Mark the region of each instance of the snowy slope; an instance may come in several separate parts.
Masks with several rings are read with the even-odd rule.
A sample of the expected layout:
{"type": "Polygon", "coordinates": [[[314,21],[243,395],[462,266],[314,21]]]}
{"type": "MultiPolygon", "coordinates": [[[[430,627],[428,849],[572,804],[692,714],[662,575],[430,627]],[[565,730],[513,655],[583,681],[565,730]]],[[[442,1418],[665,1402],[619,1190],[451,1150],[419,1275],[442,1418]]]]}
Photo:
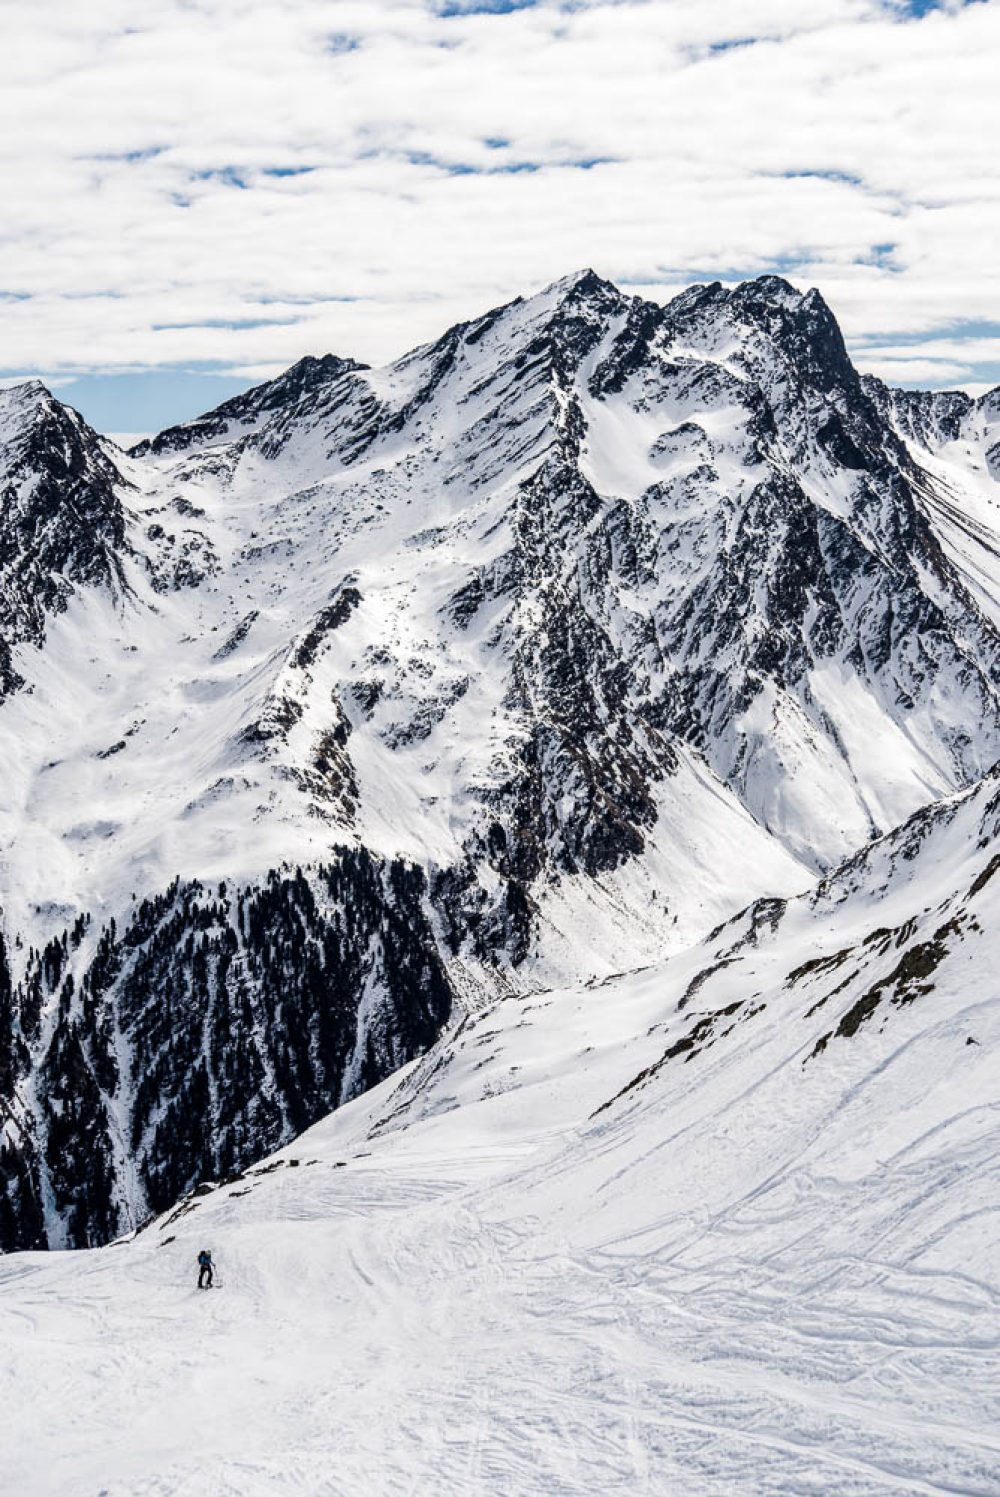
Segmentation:
{"type": "Polygon", "coordinates": [[[755,896],[784,899],[912,812],[977,780],[1000,756],[997,527],[989,397],[975,409],[969,458],[905,416],[899,396],[855,375],[829,309],[779,280],[694,288],[661,309],[584,272],[469,323],[380,370],[330,355],[302,360],[279,378],[123,453],[36,385],[3,393],[3,534],[14,536],[0,634],[10,653],[0,724],[7,793],[0,800],[0,1089],[14,1164],[0,1173],[2,1243],[104,1241],[191,1184],[270,1150],[425,1047],[451,1010],[480,995],[602,978],[688,946],[755,896]]]}
{"type": "Polygon", "coordinates": [[[961,392],[927,392],[891,390],[867,375],[864,384],[931,480],[923,492],[930,518],[950,555],[961,566],[982,607],[996,623],[1000,617],[1000,584],[997,573],[998,548],[997,530],[1000,519],[1000,396],[996,389],[975,400],[961,392]]]}
{"type": "Polygon", "coordinates": [[[1000,911],[1000,782],[995,775],[881,840],[798,901],[757,904],[681,958],[605,982],[487,1002],[465,1014],[430,1053],[237,1180],[201,1191],[129,1241],[86,1254],[17,1254],[0,1263],[0,1320],[10,1355],[0,1396],[6,1458],[0,1490],[22,1494],[397,1493],[580,1493],[880,1497],[1000,1491],[1000,1231],[993,934],[1000,911]],[[212,1247],[224,1287],[207,1295],[194,1290],[195,1253],[212,1247]]]}
{"type": "MultiPolygon", "coordinates": [[[[698,287],[665,309],[650,308],[586,273],[461,328],[383,371],[331,357],[304,360],[279,379],[113,460],[127,482],[126,600],[88,589],[48,626],[45,648],[18,656],[33,693],[0,712],[0,742],[17,745],[18,777],[2,833],[8,871],[0,895],[11,926],[36,943],[57,933],[67,911],[121,913],[133,892],[158,892],[174,877],[257,877],[283,858],[307,859],[355,837],[374,850],[451,868],[469,860],[469,901],[486,901],[504,946],[502,890],[548,875],[606,872],[658,845],[657,788],[673,771],[678,738],[696,750],[774,840],[778,885],[830,864],[927,801],[976,777],[1000,755],[996,627],[981,613],[1000,570],[981,556],[945,556],[935,542],[945,491],[910,460],[852,371],[829,312],[772,278],[732,292],[698,287]]],[[[997,547],[996,506],[977,521],[997,547]]],[[[721,893],[719,912],[740,902],[744,887],[721,893]]]]}

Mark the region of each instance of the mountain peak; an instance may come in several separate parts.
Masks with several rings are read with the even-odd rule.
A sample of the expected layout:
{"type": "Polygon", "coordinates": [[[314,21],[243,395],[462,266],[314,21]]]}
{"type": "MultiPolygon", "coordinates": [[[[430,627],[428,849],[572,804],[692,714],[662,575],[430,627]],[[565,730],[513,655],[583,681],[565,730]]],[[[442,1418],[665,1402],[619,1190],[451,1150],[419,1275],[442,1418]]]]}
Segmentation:
{"type": "Polygon", "coordinates": [[[583,267],[560,278],[553,282],[548,289],[554,290],[586,292],[603,288],[617,290],[613,283],[607,281],[600,277],[592,267],[583,267]]]}
{"type": "Polygon", "coordinates": [[[44,382],[36,377],[32,377],[22,381],[0,388],[0,400],[7,399],[14,401],[31,401],[52,396],[44,382]]]}
{"type": "Polygon", "coordinates": [[[802,292],[781,276],[769,274],[739,283],[728,295],[729,304],[751,314],[756,319],[778,316],[800,324],[815,338],[818,329],[833,327],[839,336],[839,327],[833,314],[818,288],[812,287],[802,292]]]}
{"type": "Polygon", "coordinates": [[[365,370],[370,366],[356,360],[327,353],[323,355],[305,355],[276,377],[256,385],[192,420],[166,429],[151,439],[132,448],[133,457],[170,452],[222,436],[235,424],[256,424],[260,417],[281,407],[290,406],[348,374],[365,370]]]}
{"type": "MultiPolygon", "coordinates": [[[[339,377],[345,373],[363,370],[371,366],[362,362],[332,354],[327,353],[322,355],[305,355],[268,383],[271,388],[276,386],[293,387],[303,390],[339,377]]],[[[257,389],[266,388],[258,385],[257,389]]]]}
{"type": "Polygon", "coordinates": [[[164,461],[127,460],[129,495],[102,443],[55,398],[9,421],[17,439],[1,446],[0,759],[15,777],[3,813],[0,906],[16,952],[9,982],[0,963],[0,1102],[25,1117],[24,1169],[0,1168],[0,1240],[77,1244],[111,1236],[208,1176],[225,1177],[429,1046],[455,993],[542,987],[644,963],[756,900],[751,933],[773,932],[779,903],[922,805],[977,779],[1000,753],[1000,583],[987,478],[992,421],[969,418],[970,442],[924,471],[897,435],[900,414],[859,386],[825,302],[779,278],[695,287],[666,307],[626,294],[587,267],[441,336],[368,377],[353,360],[313,355],[151,445],[164,461]]]}
{"type": "Polygon", "coordinates": [[[551,283],[539,293],[539,299],[552,299],[558,306],[568,303],[623,304],[629,299],[614,283],[600,276],[591,267],[584,267],[551,283]]]}
{"type": "Polygon", "coordinates": [[[5,424],[12,421],[19,424],[29,412],[45,403],[51,403],[53,398],[46,385],[40,379],[32,378],[16,384],[0,388],[0,418],[5,424]]]}
{"type": "Polygon", "coordinates": [[[798,307],[810,293],[803,294],[787,280],[778,274],[768,273],[739,283],[729,295],[734,302],[745,302],[765,300],[789,308],[798,307]]]}
{"type": "Polygon", "coordinates": [[[785,360],[792,361],[802,382],[822,391],[860,391],[857,372],[852,364],[837,320],[817,288],[800,291],[780,275],[768,274],[727,287],[720,282],[692,286],[671,300],[664,309],[668,322],[686,339],[712,336],[712,328],[728,328],[728,336],[734,333],[741,341],[748,336],[754,341],[762,338],[785,360]]]}
{"type": "Polygon", "coordinates": [[[322,355],[305,355],[272,379],[255,386],[225,402],[209,414],[241,419],[250,411],[268,411],[287,403],[340,378],[346,374],[367,369],[368,365],[353,359],[327,353],[322,355]]]}

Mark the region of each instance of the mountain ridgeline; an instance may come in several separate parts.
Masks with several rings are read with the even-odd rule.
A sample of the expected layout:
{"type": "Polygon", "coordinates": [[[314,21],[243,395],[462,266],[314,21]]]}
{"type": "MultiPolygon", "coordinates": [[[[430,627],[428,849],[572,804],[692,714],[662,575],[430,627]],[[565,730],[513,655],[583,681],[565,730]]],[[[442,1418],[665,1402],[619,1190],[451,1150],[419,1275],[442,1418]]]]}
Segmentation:
{"type": "Polygon", "coordinates": [[[278,378],[123,453],[35,383],[0,392],[0,748],[11,773],[0,817],[0,1248],[87,1245],[112,1239],[205,1180],[232,1175],[422,1052],[477,994],[606,976],[691,945],[750,903],[800,894],[910,816],[984,780],[1000,754],[1000,396],[895,391],[856,371],[824,300],[775,278],[692,288],[662,307],[627,295],[589,270],[494,311],[379,370],[334,355],[304,359],[278,378]]]}

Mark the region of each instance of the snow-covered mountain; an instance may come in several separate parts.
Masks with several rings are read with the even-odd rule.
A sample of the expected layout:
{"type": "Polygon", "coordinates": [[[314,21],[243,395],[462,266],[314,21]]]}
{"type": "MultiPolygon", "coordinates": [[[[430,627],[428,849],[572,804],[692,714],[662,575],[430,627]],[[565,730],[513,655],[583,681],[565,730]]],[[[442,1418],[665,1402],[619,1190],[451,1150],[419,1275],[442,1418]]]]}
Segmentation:
{"type": "Polygon", "coordinates": [[[900,1497],[949,1492],[994,1497],[1000,1465],[1000,1196],[994,932],[1000,919],[1000,779],[995,772],[873,844],[800,898],[755,903],[691,950],[635,973],[543,993],[497,996],[468,1014],[421,1059],[345,1107],[277,1155],[224,1184],[206,1183],[130,1240],[86,1254],[18,1254],[0,1265],[0,1323],[12,1365],[0,1404],[9,1491],[53,1494],[367,1493],[644,1494],[900,1497]],[[196,1253],[213,1250],[222,1293],[198,1294],[196,1253]]]}
{"type": "Polygon", "coordinates": [[[21,642],[42,643],[45,615],[65,607],[75,584],[102,587],[114,600],[120,579],[118,558],[125,541],[122,476],[80,416],[54,398],[39,381],[0,390],[0,599],[0,696],[24,684],[12,663],[12,651],[21,642]]]}
{"type": "Polygon", "coordinates": [[[277,379],[124,454],[36,385],[1,393],[4,576],[15,580],[0,625],[6,656],[0,742],[9,782],[0,812],[0,890],[6,952],[0,977],[0,1093],[6,1104],[2,1241],[10,1246],[104,1241],[194,1184],[242,1168],[427,1048],[443,1025],[493,996],[609,976],[690,946],[752,899],[787,900],[916,811],[982,779],[1000,756],[1000,511],[994,496],[1000,399],[909,395],[857,376],[828,307],[777,279],[693,288],[663,308],[628,296],[588,271],[471,322],[381,370],[332,356],[305,359],[277,379]]]}

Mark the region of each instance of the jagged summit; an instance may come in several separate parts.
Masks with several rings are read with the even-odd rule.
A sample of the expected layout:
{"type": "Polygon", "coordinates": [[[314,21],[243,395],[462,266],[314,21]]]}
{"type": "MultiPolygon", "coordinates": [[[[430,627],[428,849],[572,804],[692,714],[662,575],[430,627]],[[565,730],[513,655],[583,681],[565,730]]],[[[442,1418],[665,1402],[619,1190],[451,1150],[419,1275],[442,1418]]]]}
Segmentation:
{"type": "MultiPolygon", "coordinates": [[[[640,327],[647,344],[654,339],[664,348],[672,339],[719,334],[719,320],[760,330],[790,358],[803,360],[824,388],[837,380],[856,381],[836,320],[816,289],[801,294],[779,276],[763,276],[726,289],[721,282],[691,287],[662,307],[628,295],[587,267],[556,280],[530,298],[516,298],[478,318],[453,326],[434,342],[408,352],[374,383],[377,394],[394,387],[407,394],[411,406],[422,403],[458,365],[475,368],[482,345],[506,345],[522,380],[538,367],[539,356],[547,350],[553,371],[571,372],[611,330],[614,323],[640,327]],[[421,382],[412,389],[414,374],[421,382]]],[[[269,416],[280,422],[291,407],[323,404],[325,391],[347,374],[368,372],[369,365],[327,354],[318,359],[308,355],[275,378],[189,422],[168,429],[134,449],[136,455],[163,455],[260,431],[269,416]]],[[[390,424],[399,413],[386,413],[390,424]]],[[[273,451],[264,437],[259,445],[273,451]]]]}
{"type": "Polygon", "coordinates": [[[269,393],[266,397],[260,394],[261,387],[227,403],[225,408],[239,410],[245,408],[239,402],[247,402],[259,409],[267,409],[272,402],[278,404],[282,399],[291,400],[310,390],[334,380],[351,371],[365,369],[369,366],[352,359],[330,354],[319,356],[306,355],[265,387],[269,393]],[[248,397],[255,398],[248,402],[248,397]]]}
{"type": "Polygon", "coordinates": [[[130,487],[108,454],[102,441],[77,412],[56,399],[41,381],[31,380],[0,391],[0,697],[25,683],[13,657],[17,646],[43,643],[47,616],[64,610],[76,586],[98,586],[113,591],[122,587],[121,556],[127,546],[123,497],[130,487]]]}
{"type": "Polygon", "coordinates": [[[552,282],[530,300],[549,301],[559,304],[569,301],[589,301],[605,307],[617,307],[632,299],[612,282],[600,276],[590,267],[584,267],[552,282]]]}
{"type": "Polygon", "coordinates": [[[52,399],[51,393],[42,381],[36,378],[29,378],[17,383],[0,387],[0,411],[7,413],[17,410],[23,410],[45,399],[52,399]]]}
{"type": "Polygon", "coordinates": [[[552,295],[559,296],[569,293],[589,294],[594,293],[614,293],[621,294],[613,283],[602,277],[591,267],[585,266],[553,281],[539,294],[544,297],[552,295]]]}
{"type": "Polygon", "coordinates": [[[132,449],[135,456],[158,455],[240,433],[246,428],[256,427],[266,416],[287,412],[346,375],[370,367],[352,359],[327,354],[320,356],[306,355],[278,376],[228,400],[204,415],[186,423],[169,428],[132,449]]]}

